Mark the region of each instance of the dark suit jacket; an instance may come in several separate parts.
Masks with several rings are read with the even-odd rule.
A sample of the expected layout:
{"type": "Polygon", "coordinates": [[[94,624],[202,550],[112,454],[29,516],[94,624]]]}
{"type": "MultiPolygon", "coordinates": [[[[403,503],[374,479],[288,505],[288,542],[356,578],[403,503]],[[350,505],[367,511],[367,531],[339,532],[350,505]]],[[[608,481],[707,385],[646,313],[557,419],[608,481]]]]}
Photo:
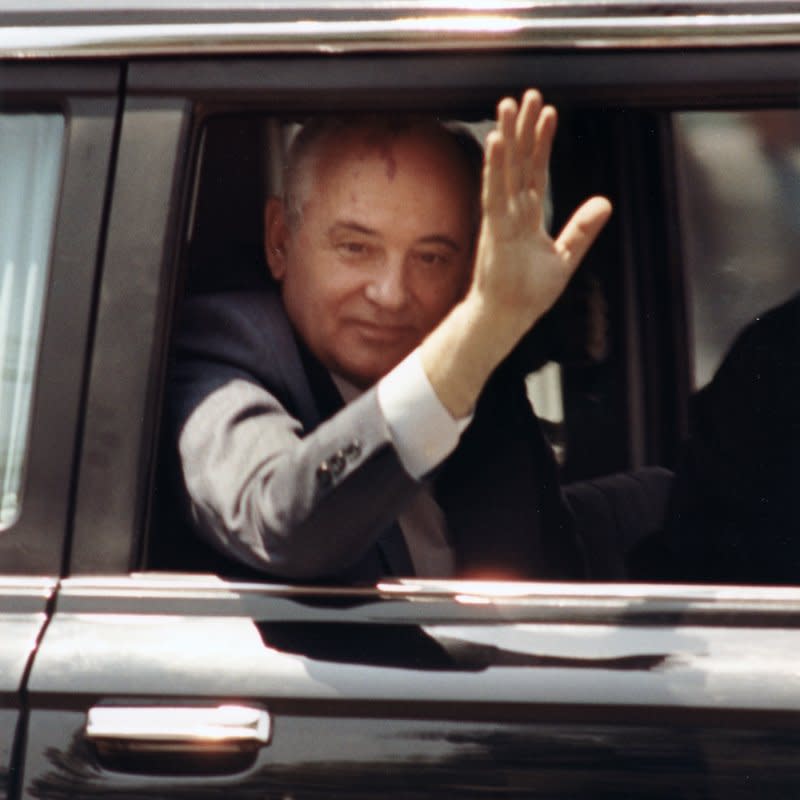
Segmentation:
{"type": "MultiPolygon", "coordinates": [[[[189,300],[183,312],[169,386],[168,438],[177,450],[181,476],[180,500],[196,532],[233,561],[279,580],[371,583],[383,575],[412,575],[409,555],[395,518],[419,485],[403,469],[382,418],[374,387],[345,408],[325,369],[297,341],[275,292],[239,292],[204,296],[189,300]]],[[[480,399],[474,418],[456,450],[431,477],[456,550],[458,575],[521,578],[572,578],[584,575],[583,555],[559,491],[554,460],[525,396],[523,376],[511,360],[496,372],[480,399]]],[[[239,566],[221,571],[238,574],[239,566]]]]}

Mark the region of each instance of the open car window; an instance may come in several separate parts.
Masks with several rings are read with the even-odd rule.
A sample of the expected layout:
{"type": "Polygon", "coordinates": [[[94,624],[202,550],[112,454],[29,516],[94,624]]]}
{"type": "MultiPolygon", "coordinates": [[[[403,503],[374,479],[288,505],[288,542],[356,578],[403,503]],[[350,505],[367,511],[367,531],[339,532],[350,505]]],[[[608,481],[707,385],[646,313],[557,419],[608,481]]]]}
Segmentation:
{"type": "MultiPolygon", "coordinates": [[[[696,391],[708,383],[739,333],[772,304],[779,305],[797,289],[791,214],[797,167],[795,110],[640,112],[635,131],[626,112],[566,107],[554,162],[553,226],[559,226],[577,198],[599,189],[609,195],[619,216],[589,256],[562,300],[532,333],[526,346],[528,396],[559,462],[560,474],[594,564],[588,576],[607,579],[734,580],[757,582],[773,579],[758,569],[749,580],[741,563],[735,575],[702,566],[683,551],[687,531],[709,524],[729,530],[728,495],[708,509],[701,496],[723,474],[716,462],[738,446],[732,437],[712,459],[706,451],[717,446],[716,437],[735,434],[708,430],[707,417],[720,419],[716,411],[696,412],[696,391]],[[626,240],[647,225],[662,264],[645,265],[646,251],[632,252],[626,240]],[[659,572],[663,546],[671,551],[676,540],[678,551],[668,571],[659,572]],[[675,195],[650,208],[645,200],[672,187],[675,195]],[[618,139],[616,153],[602,150],[603,138],[618,139]],[[672,361],[665,360],[664,339],[671,339],[672,361]],[[674,473],[681,498],[676,512],[674,473]],[[705,453],[703,464],[695,463],[698,449],[705,453]],[[619,142],[630,137],[630,152],[619,142]],[[716,473],[699,477],[702,468],[716,473]]],[[[292,129],[273,116],[250,113],[210,117],[203,125],[191,213],[188,219],[184,295],[267,286],[271,281],[263,252],[263,198],[280,188],[282,164],[292,129]]],[[[756,433],[763,472],[776,456],[756,433]]],[[[745,408],[741,411],[758,427],[764,411],[745,408]]],[[[780,483],[791,480],[793,463],[781,471],[780,483]]],[[[786,387],[792,392],[792,364],[787,364],[786,387]]],[[[738,484],[746,495],[747,478],[740,474],[738,484]]],[[[473,125],[480,136],[488,125],[473,125]]]]}

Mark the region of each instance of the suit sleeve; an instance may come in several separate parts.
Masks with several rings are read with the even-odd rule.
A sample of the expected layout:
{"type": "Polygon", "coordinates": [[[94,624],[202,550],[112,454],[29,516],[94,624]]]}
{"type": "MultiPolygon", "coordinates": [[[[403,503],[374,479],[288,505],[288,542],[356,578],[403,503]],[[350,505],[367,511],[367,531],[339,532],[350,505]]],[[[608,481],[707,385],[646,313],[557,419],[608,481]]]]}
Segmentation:
{"type": "Polygon", "coordinates": [[[251,295],[234,295],[222,300],[212,297],[188,302],[178,335],[169,391],[170,422],[181,468],[185,504],[194,527],[223,552],[281,579],[313,579],[335,574],[354,564],[392,521],[419,484],[403,470],[379,406],[376,389],[371,390],[316,427],[309,407],[310,394],[285,318],[251,295]]]}

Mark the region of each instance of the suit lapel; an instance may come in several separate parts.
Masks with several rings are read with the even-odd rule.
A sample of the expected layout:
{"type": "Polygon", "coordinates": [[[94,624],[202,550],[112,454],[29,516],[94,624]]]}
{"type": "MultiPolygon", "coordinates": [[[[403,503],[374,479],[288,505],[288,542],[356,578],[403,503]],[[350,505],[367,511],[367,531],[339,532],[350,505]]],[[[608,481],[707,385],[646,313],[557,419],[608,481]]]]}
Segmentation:
{"type": "Polygon", "coordinates": [[[297,347],[305,374],[307,378],[313,401],[316,408],[318,423],[331,417],[344,407],[344,402],[328,371],[309,350],[299,337],[295,337],[297,347]]]}
{"type": "Polygon", "coordinates": [[[309,352],[305,355],[306,349],[297,336],[285,312],[280,294],[277,290],[264,292],[262,296],[267,320],[265,327],[269,330],[270,358],[279,365],[286,395],[290,400],[290,407],[307,431],[314,430],[322,420],[319,404],[316,399],[316,392],[311,385],[309,369],[306,364],[306,357],[313,359],[309,352]]]}

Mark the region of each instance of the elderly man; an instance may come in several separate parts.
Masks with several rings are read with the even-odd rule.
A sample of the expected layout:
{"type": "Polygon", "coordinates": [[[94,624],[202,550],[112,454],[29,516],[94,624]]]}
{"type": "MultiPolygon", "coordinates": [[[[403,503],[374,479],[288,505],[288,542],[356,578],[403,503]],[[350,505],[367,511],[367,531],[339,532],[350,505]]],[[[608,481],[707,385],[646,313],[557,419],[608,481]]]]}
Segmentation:
{"type": "Polygon", "coordinates": [[[474,148],[463,137],[425,118],[362,117],[315,122],[300,133],[290,152],[283,198],[268,201],[265,222],[266,256],[279,291],[208,296],[188,301],[178,338],[170,395],[173,430],[181,466],[184,501],[193,528],[225,555],[274,579],[368,584],[386,575],[501,577],[572,577],[582,575],[581,553],[560,500],[553,460],[526,399],[522,379],[498,368],[521,338],[553,304],[611,212],[607,199],[594,197],[581,206],[555,241],[544,228],[542,205],[557,114],[530,90],[519,105],[508,97],[499,104],[496,129],[489,135],[482,176],[474,148]]]}

